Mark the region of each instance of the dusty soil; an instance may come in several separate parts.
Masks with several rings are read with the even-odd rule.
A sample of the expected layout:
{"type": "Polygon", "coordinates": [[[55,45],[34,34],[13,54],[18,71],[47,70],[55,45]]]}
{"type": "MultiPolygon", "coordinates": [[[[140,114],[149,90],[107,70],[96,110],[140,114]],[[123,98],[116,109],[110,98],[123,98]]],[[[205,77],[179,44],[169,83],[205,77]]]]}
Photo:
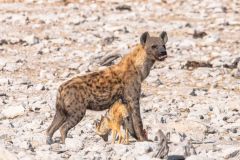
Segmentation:
{"type": "MultiPolygon", "coordinates": [[[[102,141],[100,137],[95,134],[93,123],[95,119],[99,118],[106,111],[100,112],[88,111],[85,117],[69,134],[65,145],[57,143],[50,145],[45,145],[45,131],[52,121],[55,110],[55,99],[58,86],[63,82],[74,76],[85,74],[99,69],[99,63],[102,57],[115,53],[123,55],[128,53],[135,44],[139,42],[139,37],[143,32],[148,31],[153,35],[157,35],[163,30],[167,31],[169,39],[167,46],[169,56],[166,61],[156,63],[149,76],[143,83],[141,101],[141,114],[150,139],[154,138],[156,130],[160,129],[165,133],[170,132],[169,151],[168,159],[179,159],[183,157],[189,159],[240,159],[240,62],[233,63],[240,55],[239,45],[240,29],[240,5],[239,1],[219,0],[212,2],[205,0],[192,1],[188,0],[122,1],[83,1],[76,3],[64,3],[60,1],[29,1],[22,3],[0,3],[0,129],[0,159],[57,159],[152,159],[156,144],[152,142],[133,142],[129,145],[113,145],[102,141]],[[189,66],[190,61],[210,64],[205,66],[189,66]]],[[[57,132],[54,139],[59,141],[59,133],[57,132]]]]}

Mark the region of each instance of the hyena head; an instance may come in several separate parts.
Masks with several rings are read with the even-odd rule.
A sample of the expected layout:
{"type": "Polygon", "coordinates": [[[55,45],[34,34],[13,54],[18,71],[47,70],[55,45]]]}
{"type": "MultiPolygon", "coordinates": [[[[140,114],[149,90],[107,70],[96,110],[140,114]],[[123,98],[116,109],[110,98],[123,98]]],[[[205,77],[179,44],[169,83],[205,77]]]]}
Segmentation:
{"type": "Polygon", "coordinates": [[[111,129],[109,127],[109,120],[110,122],[109,118],[105,117],[106,116],[101,116],[101,120],[97,122],[95,122],[96,132],[98,135],[102,137],[104,141],[108,141],[108,134],[109,134],[111,129]]]}
{"type": "Polygon", "coordinates": [[[167,34],[164,30],[160,35],[159,37],[150,37],[149,33],[147,32],[143,33],[140,38],[140,42],[141,44],[144,48],[149,58],[154,60],[163,61],[167,56],[166,46],[165,45],[168,40],[167,34]]]}

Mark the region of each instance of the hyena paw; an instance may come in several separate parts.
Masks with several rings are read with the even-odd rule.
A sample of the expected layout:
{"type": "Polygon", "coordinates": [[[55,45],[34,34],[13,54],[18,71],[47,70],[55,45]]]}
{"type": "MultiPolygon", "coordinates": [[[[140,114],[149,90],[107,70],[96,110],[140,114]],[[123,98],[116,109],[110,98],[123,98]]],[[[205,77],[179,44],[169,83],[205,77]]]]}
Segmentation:
{"type": "Polygon", "coordinates": [[[52,138],[48,136],[46,140],[46,144],[47,144],[51,145],[53,142],[52,138]]]}

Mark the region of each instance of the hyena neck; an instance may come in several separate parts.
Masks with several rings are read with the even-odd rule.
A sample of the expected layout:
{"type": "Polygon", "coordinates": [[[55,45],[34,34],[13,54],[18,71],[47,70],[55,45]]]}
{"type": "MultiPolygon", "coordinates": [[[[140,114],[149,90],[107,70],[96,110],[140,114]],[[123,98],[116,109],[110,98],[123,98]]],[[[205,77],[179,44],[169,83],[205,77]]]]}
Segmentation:
{"type": "Polygon", "coordinates": [[[147,55],[145,50],[142,45],[138,44],[133,50],[130,54],[126,55],[127,56],[122,59],[123,63],[127,63],[127,65],[128,67],[133,66],[135,67],[138,73],[140,73],[141,79],[142,82],[149,74],[152,67],[155,62],[155,60],[153,60],[149,59],[147,55]]]}
{"type": "Polygon", "coordinates": [[[145,78],[146,80],[146,78],[149,74],[152,67],[155,62],[155,61],[148,58],[146,58],[142,63],[142,65],[137,66],[138,69],[141,73],[141,80],[142,82],[145,78]]]}

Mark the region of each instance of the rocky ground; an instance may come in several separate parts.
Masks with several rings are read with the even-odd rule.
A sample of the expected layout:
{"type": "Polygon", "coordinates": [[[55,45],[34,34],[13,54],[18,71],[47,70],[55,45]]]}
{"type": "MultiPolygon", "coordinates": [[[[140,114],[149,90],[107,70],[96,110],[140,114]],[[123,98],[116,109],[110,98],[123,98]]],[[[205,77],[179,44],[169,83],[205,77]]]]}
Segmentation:
{"type": "MultiPolygon", "coordinates": [[[[169,56],[166,61],[156,63],[149,76],[143,83],[141,102],[141,110],[144,126],[147,130],[149,138],[153,139],[157,130],[161,129],[164,133],[170,132],[169,150],[168,159],[180,159],[184,157],[188,160],[240,159],[240,64],[237,59],[240,55],[239,45],[240,29],[240,3],[236,0],[217,0],[213,2],[206,0],[157,0],[149,2],[143,1],[128,2],[120,1],[110,1],[84,2],[64,4],[60,3],[46,3],[42,0],[32,3],[0,3],[0,130],[0,159],[59,159],[132,159],[143,160],[152,159],[157,143],[153,142],[133,142],[129,145],[110,144],[105,142],[95,134],[93,122],[105,112],[88,111],[85,117],[69,134],[65,145],[57,143],[50,145],[45,145],[45,131],[52,121],[55,110],[55,99],[58,86],[66,80],[76,75],[81,75],[99,69],[99,63],[102,57],[115,53],[123,55],[127,53],[133,45],[139,42],[140,36],[145,30],[157,35],[163,30],[167,31],[169,38],[167,46],[169,56]]],[[[59,140],[59,131],[55,136],[55,141],[59,140]]]]}

